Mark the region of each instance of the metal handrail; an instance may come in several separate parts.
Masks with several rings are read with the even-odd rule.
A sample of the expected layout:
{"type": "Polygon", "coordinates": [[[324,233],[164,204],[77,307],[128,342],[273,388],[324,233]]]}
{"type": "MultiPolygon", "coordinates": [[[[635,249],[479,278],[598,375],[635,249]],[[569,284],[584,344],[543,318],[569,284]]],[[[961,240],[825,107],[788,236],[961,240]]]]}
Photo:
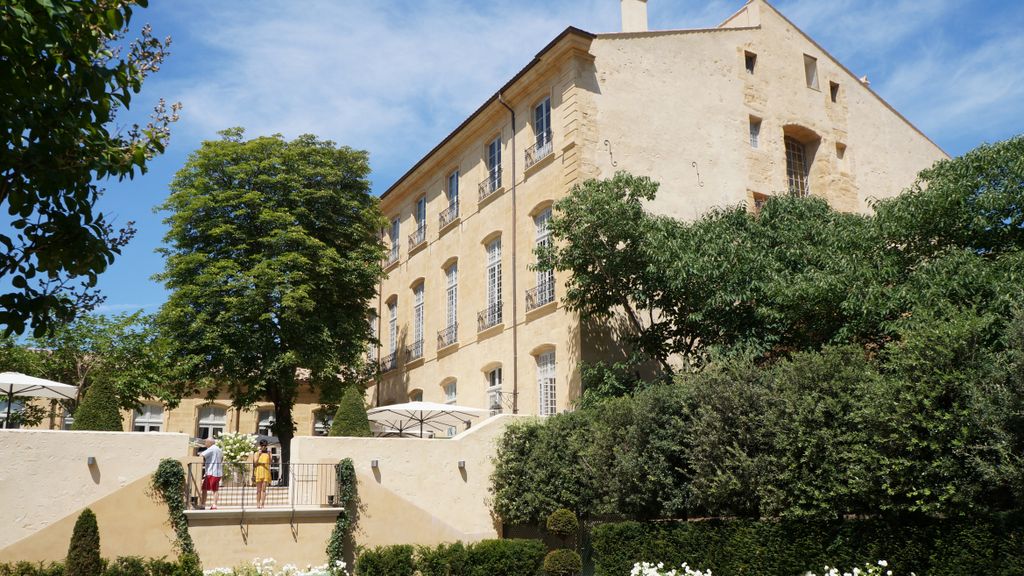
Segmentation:
{"type": "Polygon", "coordinates": [[[381,358],[380,366],[381,372],[387,372],[393,370],[397,368],[397,360],[398,356],[397,352],[393,352],[381,358]]]}
{"type": "Polygon", "coordinates": [[[459,206],[458,202],[454,202],[449,205],[450,206],[439,214],[439,228],[444,228],[456,220],[459,216],[459,206]]]}
{"type": "Polygon", "coordinates": [[[384,267],[388,267],[395,263],[399,260],[400,252],[399,248],[397,244],[394,244],[391,248],[386,258],[384,263],[384,267]]]}
{"type": "Polygon", "coordinates": [[[534,288],[526,291],[526,310],[529,312],[539,307],[554,301],[554,294],[555,284],[553,279],[548,279],[543,282],[534,288]]]}
{"type": "Polygon", "coordinates": [[[502,303],[499,302],[486,308],[478,313],[478,331],[482,331],[502,323],[502,303]]]}
{"type": "Polygon", "coordinates": [[[417,229],[413,233],[409,235],[408,239],[409,249],[411,250],[426,240],[426,223],[421,223],[417,229]]]}
{"type": "Polygon", "coordinates": [[[446,328],[438,331],[437,341],[437,345],[439,349],[455,344],[458,340],[458,324],[452,324],[446,328]]]}
{"type": "Polygon", "coordinates": [[[553,152],[552,137],[552,132],[549,130],[541,134],[536,144],[530,147],[525,150],[525,170],[529,168],[553,152]]]}
{"type": "MultiPolygon", "coordinates": [[[[264,509],[293,509],[297,507],[336,507],[336,470],[333,464],[288,463],[286,471],[275,465],[271,466],[271,480],[266,489],[264,509]]],[[[256,508],[256,488],[253,462],[234,463],[224,462],[218,493],[217,510],[250,510],[256,508]]],[[[200,509],[202,479],[204,475],[203,462],[190,462],[188,466],[188,479],[184,495],[187,509],[200,509]]],[[[212,493],[207,493],[206,508],[212,505],[212,493]]]]}
{"type": "Polygon", "coordinates": [[[488,177],[479,184],[479,201],[483,201],[487,198],[501,189],[502,171],[500,166],[499,166],[489,170],[488,177]]]}
{"type": "Polygon", "coordinates": [[[424,343],[423,339],[419,339],[406,348],[406,352],[408,361],[416,360],[423,357],[424,353],[424,343]]]}

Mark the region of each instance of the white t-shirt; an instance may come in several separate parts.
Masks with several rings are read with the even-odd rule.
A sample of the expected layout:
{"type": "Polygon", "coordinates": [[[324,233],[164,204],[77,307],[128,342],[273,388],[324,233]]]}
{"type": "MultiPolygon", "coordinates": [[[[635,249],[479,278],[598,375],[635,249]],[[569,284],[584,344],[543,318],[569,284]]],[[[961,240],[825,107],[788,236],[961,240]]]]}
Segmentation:
{"type": "Polygon", "coordinates": [[[215,444],[214,444],[199,454],[204,458],[206,475],[210,476],[223,477],[223,451],[215,444]]]}

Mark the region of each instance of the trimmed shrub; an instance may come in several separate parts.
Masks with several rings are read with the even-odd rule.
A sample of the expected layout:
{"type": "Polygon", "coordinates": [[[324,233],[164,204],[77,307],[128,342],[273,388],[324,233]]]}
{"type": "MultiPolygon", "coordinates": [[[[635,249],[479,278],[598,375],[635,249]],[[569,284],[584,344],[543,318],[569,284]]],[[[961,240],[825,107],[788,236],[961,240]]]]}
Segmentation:
{"type": "Polygon", "coordinates": [[[103,379],[92,384],[86,392],[82,401],[74,413],[73,430],[108,431],[123,431],[123,425],[115,389],[112,384],[103,379]]]}
{"type": "Polygon", "coordinates": [[[954,576],[962,574],[985,574],[991,576],[1008,576],[1020,573],[1024,551],[1024,516],[1017,514],[996,517],[939,519],[923,517],[835,521],[793,520],[779,521],[721,520],[655,523],[624,522],[597,525],[592,532],[593,558],[596,576],[627,575],[635,562],[663,562],[668,566],[678,566],[684,562],[720,576],[755,574],[762,576],[790,576],[826,566],[853,566],[886,559],[894,574],[915,573],[919,576],[954,576]]]}
{"type": "Polygon", "coordinates": [[[34,563],[25,561],[21,561],[16,563],[0,563],[0,576],[65,576],[65,567],[63,563],[59,562],[44,563],[42,562],[34,563]]]}
{"type": "Polygon", "coordinates": [[[106,569],[103,573],[103,576],[148,576],[147,564],[143,558],[135,556],[128,556],[126,557],[117,557],[114,561],[109,563],[106,569]]]}
{"type": "Polygon", "coordinates": [[[90,508],[85,508],[79,516],[74,526],[66,560],[66,576],[100,576],[104,568],[100,553],[100,539],[96,517],[90,508]]]}
{"type": "Polygon", "coordinates": [[[362,551],[355,562],[355,572],[357,576],[413,576],[416,568],[413,557],[414,548],[410,545],[392,545],[390,546],[381,546],[362,551]]]}
{"type": "Polygon", "coordinates": [[[543,571],[550,576],[574,576],[578,574],[582,571],[582,560],[579,554],[575,550],[565,549],[557,549],[548,553],[545,557],[543,563],[543,571]]]}
{"type": "Polygon", "coordinates": [[[197,554],[193,553],[182,553],[179,558],[173,572],[172,576],[203,576],[203,571],[201,562],[197,554]]]}
{"type": "Polygon", "coordinates": [[[423,576],[464,576],[470,572],[468,548],[461,542],[456,542],[452,544],[441,544],[434,548],[427,546],[421,546],[416,548],[416,567],[423,576]]]}
{"type": "Polygon", "coordinates": [[[367,437],[372,435],[362,393],[356,385],[350,385],[345,390],[340,400],[329,434],[331,436],[367,437]]]}
{"type": "Polygon", "coordinates": [[[556,510],[548,516],[546,523],[546,528],[548,532],[564,540],[571,538],[577,534],[579,527],[579,523],[575,513],[565,508],[561,508],[556,510]]]}
{"type": "Polygon", "coordinates": [[[477,542],[469,546],[468,561],[470,569],[466,576],[535,576],[541,568],[546,550],[545,544],[541,540],[525,539],[506,540],[502,539],[494,539],[477,542]]]}

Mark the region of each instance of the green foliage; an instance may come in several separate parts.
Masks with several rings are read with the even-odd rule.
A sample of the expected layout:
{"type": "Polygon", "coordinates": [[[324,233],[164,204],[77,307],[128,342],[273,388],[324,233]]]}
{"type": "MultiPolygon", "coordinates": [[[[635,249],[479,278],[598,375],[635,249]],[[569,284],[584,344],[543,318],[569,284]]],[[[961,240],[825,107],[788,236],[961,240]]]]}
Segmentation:
{"type": "Polygon", "coordinates": [[[470,568],[467,576],[535,576],[541,568],[546,549],[542,541],[527,539],[493,539],[476,542],[469,546],[468,561],[470,568]]]}
{"type": "Polygon", "coordinates": [[[53,562],[47,563],[41,562],[35,563],[24,561],[20,561],[15,563],[0,563],[0,576],[65,576],[65,567],[63,563],[59,562],[53,562]]]}
{"type": "Polygon", "coordinates": [[[104,566],[100,554],[100,540],[99,531],[95,514],[87,507],[79,515],[74,526],[65,563],[66,569],[66,576],[99,576],[103,572],[104,566]]]}
{"type": "MultiPolygon", "coordinates": [[[[132,556],[124,557],[119,557],[108,563],[102,572],[102,576],[201,576],[202,572],[198,559],[194,554],[184,554],[176,561],[169,561],[163,558],[147,559],[132,556]]],[[[15,564],[0,563],[0,576],[67,576],[64,563],[39,563],[19,562],[15,564]]]]}
{"type": "Polygon", "coordinates": [[[550,576],[574,576],[582,572],[582,558],[575,550],[565,549],[556,549],[548,553],[543,560],[543,571],[550,576]]]}
{"type": "Polygon", "coordinates": [[[29,325],[38,337],[57,324],[71,320],[79,310],[91,308],[101,301],[95,291],[97,276],[109,266],[135,232],[131,222],[117,232],[105,215],[95,210],[101,191],[93,179],[133,177],[137,170],[144,173],[151,158],[163,152],[169,137],[168,124],[176,120],[177,104],[168,113],[162,101],[156,108],[153,122],[145,127],[116,128],[118,111],[128,110],[147,76],[160,68],[170,41],[154,38],[146,26],[138,39],[125,41],[136,6],[146,7],[148,0],[46,0],[9,0],[0,7],[0,42],[4,55],[0,63],[0,167],[0,201],[10,218],[4,222],[6,235],[0,235],[0,267],[6,288],[0,296],[0,323],[8,333],[23,333],[29,325]]]}
{"type": "Polygon", "coordinates": [[[171,458],[166,458],[161,460],[151,482],[151,493],[165,503],[168,508],[169,521],[175,532],[175,547],[182,555],[183,559],[187,556],[196,554],[193,541],[188,530],[188,522],[185,512],[185,504],[183,496],[185,492],[185,475],[183,466],[178,460],[171,458]]]}
{"type": "Polygon", "coordinates": [[[413,576],[416,569],[414,559],[414,548],[410,545],[392,545],[390,546],[379,546],[372,549],[362,551],[357,558],[355,566],[355,575],[360,576],[413,576]]]}
{"type": "Polygon", "coordinates": [[[243,140],[242,128],[223,131],[221,140],[204,142],[174,178],[169,199],[160,207],[168,213],[164,272],[158,276],[172,293],[159,314],[159,324],[172,343],[172,351],[181,370],[182,394],[205,389],[209,395],[224,387],[239,407],[264,399],[274,404],[276,419],[273,432],[282,440],[282,460],[289,461],[289,443],[295,432],[292,411],[299,390],[298,367],[309,369],[308,385],[315,390],[342,386],[336,375],[342,366],[357,364],[370,337],[367,304],[375,294],[384,251],[377,231],[384,225],[375,196],[370,195],[368,154],[305,134],[289,142],[279,136],[243,140]]]}
{"type": "Polygon", "coordinates": [[[1024,521],[1019,515],[992,517],[939,519],[917,516],[838,521],[797,519],[781,521],[717,520],[675,523],[652,523],[624,522],[597,525],[592,532],[593,556],[596,576],[609,576],[628,573],[635,562],[644,561],[678,565],[684,562],[722,576],[754,574],[769,576],[790,576],[826,565],[859,565],[885,558],[894,574],[916,573],[921,576],[953,576],[963,574],[981,574],[1007,576],[1019,573],[1024,521]]]}
{"type": "Polygon", "coordinates": [[[73,423],[73,430],[123,431],[123,424],[119,408],[119,403],[113,386],[108,381],[99,381],[89,388],[75,413],[75,419],[73,423]]]}
{"type": "Polygon", "coordinates": [[[329,566],[335,566],[337,561],[343,561],[346,547],[354,544],[352,537],[358,518],[359,503],[357,489],[357,481],[353,461],[349,458],[344,458],[335,466],[336,478],[335,496],[336,500],[335,504],[340,510],[326,548],[329,566]]]}
{"type": "Polygon", "coordinates": [[[360,387],[352,385],[346,387],[339,402],[329,434],[331,436],[368,437],[372,435],[371,429],[365,406],[363,395],[360,387]]]}
{"type": "Polygon", "coordinates": [[[553,512],[547,517],[546,524],[546,528],[548,532],[562,539],[568,539],[576,535],[579,529],[579,522],[577,516],[570,510],[563,508],[559,508],[553,512]]]}
{"type": "Polygon", "coordinates": [[[469,553],[468,549],[461,541],[451,544],[440,544],[434,548],[427,546],[418,546],[416,550],[416,567],[422,576],[464,576],[470,574],[469,553]]]}

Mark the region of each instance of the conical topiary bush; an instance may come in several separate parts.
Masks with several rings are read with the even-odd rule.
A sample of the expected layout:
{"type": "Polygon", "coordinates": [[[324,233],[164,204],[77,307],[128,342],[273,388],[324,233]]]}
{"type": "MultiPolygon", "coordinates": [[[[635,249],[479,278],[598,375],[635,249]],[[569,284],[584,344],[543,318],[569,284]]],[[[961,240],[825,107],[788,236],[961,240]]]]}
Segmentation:
{"type": "Polygon", "coordinates": [[[85,508],[75,522],[66,560],[65,576],[99,576],[103,571],[103,567],[100,552],[100,541],[96,517],[90,508],[85,508]]]}
{"type": "Polygon", "coordinates": [[[368,437],[372,434],[363,399],[363,395],[358,386],[350,385],[345,390],[340,400],[329,435],[334,436],[368,437]]]}
{"type": "Polygon", "coordinates": [[[83,399],[74,414],[73,430],[114,431],[124,431],[116,393],[112,385],[104,380],[92,384],[87,390],[83,399]]]}

